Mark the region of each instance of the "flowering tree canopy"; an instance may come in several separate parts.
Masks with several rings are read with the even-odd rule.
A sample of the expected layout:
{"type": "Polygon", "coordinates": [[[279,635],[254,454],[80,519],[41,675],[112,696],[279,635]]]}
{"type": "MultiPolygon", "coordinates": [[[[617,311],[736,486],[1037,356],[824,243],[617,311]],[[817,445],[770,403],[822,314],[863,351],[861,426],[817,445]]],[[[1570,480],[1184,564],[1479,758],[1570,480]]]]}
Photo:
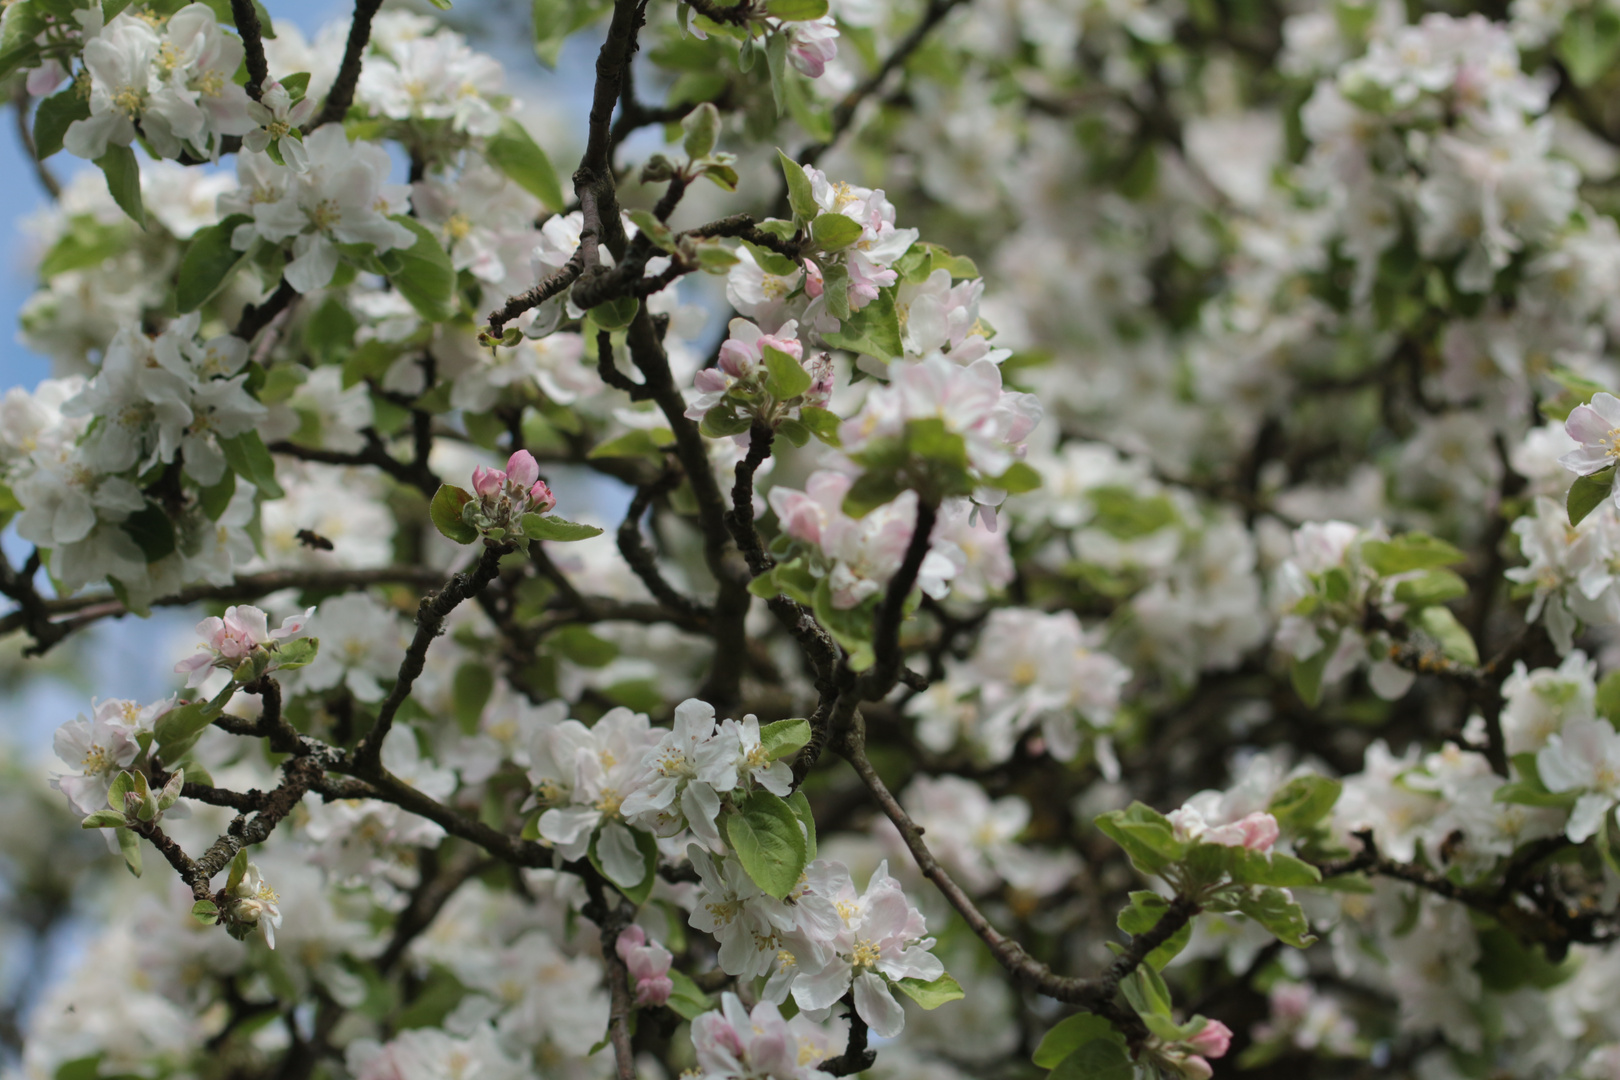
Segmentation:
{"type": "Polygon", "coordinates": [[[71,913],[87,944],[40,988],[0,960],[0,1066],[30,1080],[329,1080],[1086,1078],[1365,1075],[1620,1079],[1620,524],[1620,200],[1620,14],[1608,7],[1518,0],[1473,12],[1391,0],[906,0],[534,0],[534,51],[549,66],[572,37],[597,53],[587,117],[573,130],[507,92],[503,66],[437,18],[367,0],[311,40],[255,0],[9,0],[0,23],[0,72],[53,207],[34,222],[39,263],[20,333],[55,375],[0,400],[1,632],[39,663],[95,664],[85,627],[200,604],[195,644],[143,643],[169,697],[95,700],[55,732],[56,767],[1,770],[0,942],[40,942],[71,913]],[[63,157],[94,163],[59,184],[63,157]]]}

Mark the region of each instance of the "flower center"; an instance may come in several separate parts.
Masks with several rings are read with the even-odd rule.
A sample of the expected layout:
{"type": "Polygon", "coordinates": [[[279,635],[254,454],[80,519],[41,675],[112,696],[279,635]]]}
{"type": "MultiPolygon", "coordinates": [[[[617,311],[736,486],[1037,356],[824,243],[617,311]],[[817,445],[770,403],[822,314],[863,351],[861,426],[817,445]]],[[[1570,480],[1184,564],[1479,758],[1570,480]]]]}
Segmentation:
{"type": "Polygon", "coordinates": [[[869,939],[863,939],[856,942],[852,957],[852,965],[858,968],[869,968],[876,965],[881,957],[880,947],[869,939]]]}

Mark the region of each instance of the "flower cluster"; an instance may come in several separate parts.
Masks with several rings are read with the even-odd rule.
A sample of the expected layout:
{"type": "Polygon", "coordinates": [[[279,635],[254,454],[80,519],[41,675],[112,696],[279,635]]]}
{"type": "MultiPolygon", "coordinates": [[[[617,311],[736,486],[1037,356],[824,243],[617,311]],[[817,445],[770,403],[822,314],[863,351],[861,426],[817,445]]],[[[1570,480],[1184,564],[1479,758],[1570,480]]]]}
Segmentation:
{"type": "Polygon", "coordinates": [[[124,11],[84,39],[82,80],[88,85],[89,115],[70,124],[61,143],[69,152],[89,160],[101,159],[111,146],[128,148],[138,135],[161,157],[174,158],[189,150],[202,157],[218,156],[223,137],[245,135],[254,129],[247,92],[233,79],[245,53],[240,38],[222,31],[210,6],[195,2],[154,23],[124,11]]]}

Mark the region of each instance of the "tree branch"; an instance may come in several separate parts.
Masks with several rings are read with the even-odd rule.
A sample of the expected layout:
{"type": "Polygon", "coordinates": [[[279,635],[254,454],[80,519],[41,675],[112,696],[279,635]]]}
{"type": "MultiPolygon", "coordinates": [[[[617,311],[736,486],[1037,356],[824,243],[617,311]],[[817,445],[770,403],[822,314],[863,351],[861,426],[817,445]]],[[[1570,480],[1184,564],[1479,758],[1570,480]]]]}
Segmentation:
{"type": "Polygon", "coordinates": [[[445,619],[463,601],[477,594],[498,575],[500,558],[516,549],[512,543],[494,544],[486,540],[483,552],[473,572],[457,574],[440,591],[426,595],[419,604],[416,633],[401,663],[395,685],[380,707],[375,725],[355,749],[355,773],[373,781],[381,774],[380,753],[396,713],[410,693],[415,680],[422,672],[429,647],[442,630],[445,619]]]}
{"type": "Polygon", "coordinates": [[[344,55],[340,68],[321,112],[307,129],[311,131],[327,123],[342,122],[353,100],[369,40],[372,20],[381,6],[383,0],[356,0],[355,7],[344,55]]]}

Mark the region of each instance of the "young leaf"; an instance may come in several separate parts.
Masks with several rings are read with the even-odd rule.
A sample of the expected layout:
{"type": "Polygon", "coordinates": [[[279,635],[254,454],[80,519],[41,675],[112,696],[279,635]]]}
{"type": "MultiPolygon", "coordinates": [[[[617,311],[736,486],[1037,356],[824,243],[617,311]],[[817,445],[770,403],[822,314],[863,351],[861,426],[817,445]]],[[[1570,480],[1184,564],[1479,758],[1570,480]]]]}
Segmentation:
{"type": "Polygon", "coordinates": [[[829,0],[769,0],[765,7],[768,14],[785,22],[814,20],[824,17],[829,11],[829,0]]]}
{"type": "Polygon", "coordinates": [[[280,499],[285,496],[276,479],[274,459],[255,429],[238,436],[217,439],[229,466],[236,474],[254,484],[266,499],[280,499]]]}
{"type": "Polygon", "coordinates": [[[556,516],[545,516],[529,513],[522,516],[522,523],[525,534],[530,540],[547,540],[565,542],[584,540],[601,534],[603,530],[594,526],[571,522],[556,516]]]}
{"type": "Polygon", "coordinates": [[[1137,1072],[1121,1043],[1108,1038],[1090,1040],[1064,1060],[1049,1075],[1048,1080],[1133,1080],[1137,1072]]]}
{"type": "Polygon", "coordinates": [[[782,114],[787,98],[786,88],[788,63],[788,36],[784,33],[778,32],[770,35],[766,42],[765,50],[772,94],[777,116],[782,114]]]}
{"type": "Polygon", "coordinates": [[[1309,924],[1301,906],[1280,888],[1264,887],[1244,891],[1237,903],[1237,910],[1265,927],[1284,943],[1302,949],[1317,940],[1309,931],[1309,924]]]}
{"type": "Polygon", "coordinates": [[[756,789],[742,803],[736,811],[724,818],[726,835],[746,873],[764,892],[779,899],[785,898],[797,884],[807,860],[807,844],[796,815],[780,797],[762,789],[756,789]]]}
{"type": "Polygon", "coordinates": [[[1344,785],[1339,780],[1315,774],[1296,776],[1273,794],[1267,808],[1284,832],[1298,832],[1316,825],[1330,812],[1337,801],[1344,785]]]}
{"type": "Polygon", "coordinates": [[[689,159],[695,161],[708,157],[713,151],[718,140],[720,125],[720,116],[717,108],[711,102],[703,102],[686,115],[681,124],[684,133],[683,148],[689,159]]]}
{"type": "Polygon", "coordinates": [[[764,346],[762,351],[767,371],[767,390],[779,401],[788,401],[803,394],[811,385],[812,377],[801,363],[788,354],[769,346],[764,346]]]}
{"type": "Polygon", "coordinates": [[[1147,873],[1154,873],[1187,854],[1187,843],[1177,839],[1167,818],[1139,802],[1134,802],[1127,809],[1108,812],[1095,819],[1097,827],[1121,846],[1137,868],[1147,873]]]}
{"type": "Polygon", "coordinates": [[[478,538],[478,531],[463,519],[463,507],[474,498],[468,491],[452,485],[441,485],[431,501],[429,509],[432,522],[442,535],[459,544],[470,544],[478,538]]]}
{"type": "Polygon", "coordinates": [[[129,828],[120,828],[115,831],[116,839],[127,868],[132,875],[138,878],[142,875],[142,857],[139,845],[139,838],[129,828]]]}
{"type": "Polygon", "coordinates": [[[144,230],[146,222],[140,187],[140,170],[134,151],[128,146],[109,146],[103,156],[95,160],[95,164],[103,171],[109,191],[118,206],[144,230]]]}
{"type": "Polygon", "coordinates": [[[804,828],[807,848],[807,862],[814,861],[817,856],[817,833],[813,812],[807,797],[802,790],[795,790],[786,800],[804,828]]]}
{"type": "Polygon", "coordinates": [[[817,216],[819,209],[814,197],[811,182],[803,167],[778,149],[778,158],[787,186],[790,206],[796,221],[804,222],[809,221],[817,216]]]}
{"type": "Polygon", "coordinates": [[[1571,526],[1578,525],[1609,496],[1612,489],[1616,470],[1614,465],[1592,474],[1576,478],[1567,496],[1567,511],[1571,526]]]}
{"type": "Polygon", "coordinates": [[[567,205],[558,177],[547,155],[517,120],[508,118],[497,133],[486,141],[485,154],[507,177],[541,201],[553,213],[562,213],[567,205]]]}
{"type": "Polygon", "coordinates": [[[247,215],[235,214],[214,225],[198,230],[193,236],[180,265],[177,284],[177,309],[183,313],[195,311],[222,289],[234,273],[252,255],[252,249],[237,251],[231,245],[232,236],[237,226],[252,221],[247,215]]]}
{"type": "Polygon", "coordinates": [[[841,442],[838,432],[842,421],[836,414],[824,408],[806,405],[800,408],[800,421],[816,438],[829,445],[837,447],[841,442]]]}
{"type": "Polygon", "coordinates": [[[809,743],[812,732],[808,720],[801,718],[783,720],[764,725],[760,731],[761,743],[769,759],[774,760],[791,754],[809,743]]]}
{"type": "Polygon", "coordinates": [[[1061,1021],[1046,1033],[1033,1056],[1033,1063],[1042,1068],[1053,1069],[1083,1045],[1096,1039],[1107,1038],[1114,1030],[1112,1024],[1103,1017],[1090,1013],[1077,1013],[1061,1021]]]}
{"type": "Polygon", "coordinates": [[[397,256],[400,268],[388,274],[390,281],[423,318],[431,322],[447,321],[455,316],[456,272],[448,254],[433,233],[414,219],[401,215],[394,215],[391,220],[408,228],[416,237],[415,243],[408,249],[396,249],[385,254],[397,256]]]}
{"type": "Polygon", "coordinates": [[[832,251],[840,250],[859,240],[865,230],[860,223],[842,213],[830,211],[819,214],[811,223],[811,235],[814,242],[823,250],[832,251]]]}
{"type": "Polygon", "coordinates": [[[958,982],[950,974],[946,973],[931,981],[925,982],[916,978],[908,978],[898,981],[895,986],[923,1008],[930,1011],[952,1001],[958,1000],[964,997],[964,993],[958,982]]]}
{"type": "Polygon", "coordinates": [[[1477,666],[1480,661],[1477,647],[1471,635],[1448,608],[1430,605],[1417,613],[1416,620],[1421,628],[1439,643],[1443,655],[1454,662],[1470,666],[1477,666]]]}
{"type": "Polygon", "coordinates": [[[88,119],[90,114],[88,97],[77,92],[77,84],[71,84],[65,91],[42,99],[37,108],[34,125],[35,156],[42,161],[61,150],[66,131],[75,120],[88,119]]]}
{"type": "MultiPolygon", "coordinates": [[[[1130,893],[1131,905],[1122,911],[1116,920],[1119,928],[1134,937],[1152,930],[1169,909],[1169,902],[1164,898],[1150,891],[1143,890],[1130,893]]],[[[1151,952],[1146,959],[1156,970],[1161,970],[1185,947],[1191,936],[1192,924],[1190,919],[1167,940],[1151,952]]]]}

